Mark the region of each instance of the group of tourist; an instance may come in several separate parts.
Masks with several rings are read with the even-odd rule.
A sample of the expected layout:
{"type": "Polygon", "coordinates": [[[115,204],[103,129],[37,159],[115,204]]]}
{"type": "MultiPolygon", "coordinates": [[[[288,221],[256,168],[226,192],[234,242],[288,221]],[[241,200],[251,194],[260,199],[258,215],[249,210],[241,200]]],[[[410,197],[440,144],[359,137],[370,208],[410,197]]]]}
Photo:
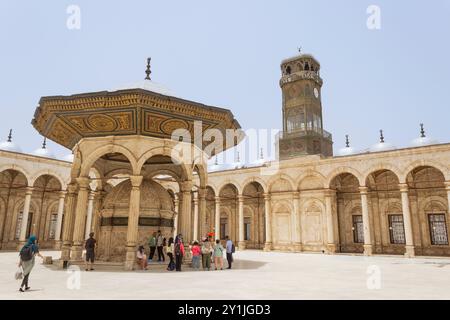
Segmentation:
{"type": "MultiPolygon", "coordinates": [[[[170,259],[167,268],[168,271],[181,271],[181,266],[186,253],[181,234],[177,235],[174,240],[171,236],[168,241],[162,236],[160,231],[151,236],[149,240],[149,250],[150,254],[147,259],[144,246],[139,246],[136,256],[138,264],[142,270],[147,270],[148,263],[152,261],[156,248],[158,251],[158,262],[165,262],[165,252],[170,259]]],[[[195,241],[189,246],[189,250],[192,256],[192,266],[194,270],[200,270],[200,264],[204,270],[211,270],[211,264],[214,264],[215,270],[223,270],[223,257],[225,252],[228,264],[228,269],[231,269],[233,260],[233,254],[235,251],[235,247],[231,239],[227,235],[225,249],[218,238],[214,243],[212,236],[207,236],[202,239],[201,243],[195,241]]]]}
{"type": "MultiPolygon", "coordinates": [[[[149,240],[149,250],[150,254],[147,259],[144,246],[140,245],[136,253],[137,263],[142,270],[146,270],[149,262],[151,262],[157,250],[158,255],[158,262],[165,262],[165,253],[169,258],[168,271],[181,271],[182,263],[186,253],[181,234],[177,235],[174,240],[171,236],[168,241],[162,235],[160,230],[158,233],[153,233],[149,240]]],[[[201,265],[204,270],[210,270],[213,263],[215,270],[223,270],[223,257],[225,252],[228,264],[228,269],[232,269],[233,255],[235,251],[235,247],[231,239],[227,235],[225,248],[218,239],[214,242],[212,236],[207,236],[202,239],[201,243],[195,241],[188,247],[192,256],[192,266],[194,270],[200,270],[201,265]]],[[[36,238],[33,234],[21,249],[19,255],[19,265],[20,272],[15,273],[17,278],[23,278],[19,291],[23,292],[29,290],[29,275],[35,264],[35,254],[43,259],[43,257],[39,252],[36,238]]],[[[97,243],[94,237],[94,233],[90,233],[89,237],[85,243],[86,254],[85,261],[86,271],[92,271],[95,258],[95,250],[97,243]]]]}

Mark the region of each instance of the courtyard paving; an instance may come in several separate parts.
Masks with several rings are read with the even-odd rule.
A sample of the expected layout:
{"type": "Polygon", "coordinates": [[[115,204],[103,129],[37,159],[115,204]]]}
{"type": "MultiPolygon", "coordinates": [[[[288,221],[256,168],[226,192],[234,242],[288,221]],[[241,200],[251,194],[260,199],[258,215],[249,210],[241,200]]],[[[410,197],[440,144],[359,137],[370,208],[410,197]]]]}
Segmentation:
{"type": "MultiPolygon", "coordinates": [[[[0,253],[0,299],[178,299],[197,299],[201,300],[216,299],[249,299],[253,300],[266,299],[450,299],[450,258],[419,258],[409,259],[398,256],[379,256],[367,257],[361,256],[271,252],[249,250],[235,253],[235,268],[230,270],[203,272],[184,268],[182,273],[168,272],[161,266],[152,266],[151,270],[127,272],[118,267],[104,266],[96,266],[96,270],[91,272],[59,270],[52,266],[41,265],[41,258],[36,258],[37,263],[30,277],[31,291],[24,293],[18,292],[19,282],[14,279],[18,257],[17,253],[7,252],[0,253]]],[[[57,258],[60,253],[53,251],[42,253],[57,258]]]]}

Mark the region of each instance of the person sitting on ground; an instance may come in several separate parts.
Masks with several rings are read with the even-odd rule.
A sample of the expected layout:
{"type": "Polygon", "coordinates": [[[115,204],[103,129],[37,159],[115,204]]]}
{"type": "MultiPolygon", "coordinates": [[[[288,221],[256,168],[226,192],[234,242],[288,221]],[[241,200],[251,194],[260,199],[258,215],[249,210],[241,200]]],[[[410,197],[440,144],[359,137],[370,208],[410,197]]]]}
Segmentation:
{"type": "Polygon", "coordinates": [[[222,269],[223,271],[223,256],[224,248],[220,242],[220,240],[218,239],[216,240],[216,244],[214,247],[214,256],[215,270],[218,270],[219,266],[221,271],[222,269]]]}
{"type": "Polygon", "coordinates": [[[200,261],[201,249],[198,242],[196,241],[195,240],[191,249],[192,257],[192,265],[194,269],[195,270],[199,270],[200,266],[200,261]]]}
{"type": "Polygon", "coordinates": [[[137,262],[141,269],[143,270],[147,270],[147,257],[144,250],[144,246],[140,245],[142,246],[139,246],[136,256],[137,258],[137,262]]]}

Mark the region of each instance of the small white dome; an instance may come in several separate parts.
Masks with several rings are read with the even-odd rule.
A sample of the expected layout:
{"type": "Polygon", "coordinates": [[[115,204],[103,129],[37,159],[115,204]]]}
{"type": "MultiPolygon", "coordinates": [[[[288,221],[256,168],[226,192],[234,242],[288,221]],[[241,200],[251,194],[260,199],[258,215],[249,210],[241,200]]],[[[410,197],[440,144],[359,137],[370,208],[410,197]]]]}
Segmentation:
{"type": "Polygon", "coordinates": [[[20,147],[18,145],[11,141],[4,141],[0,143],[0,149],[3,150],[13,152],[17,152],[21,153],[22,151],[20,147]]]}
{"type": "Polygon", "coordinates": [[[63,161],[72,162],[73,162],[74,158],[74,155],[72,154],[69,154],[65,155],[62,159],[63,161]]]}
{"type": "Polygon", "coordinates": [[[396,148],[390,143],[386,142],[380,142],[370,147],[370,152],[378,152],[392,150],[396,148]]]}
{"type": "Polygon", "coordinates": [[[52,152],[47,148],[38,148],[40,149],[36,149],[33,153],[33,155],[47,158],[51,158],[55,159],[56,157],[53,152],[52,152]]]}
{"type": "Polygon", "coordinates": [[[112,91],[124,90],[137,89],[141,89],[168,96],[172,96],[175,97],[175,94],[168,88],[161,84],[154,82],[150,80],[145,80],[138,82],[118,87],[113,89],[112,91]]]}
{"type": "Polygon", "coordinates": [[[338,156],[344,156],[351,155],[357,153],[355,149],[354,151],[354,148],[350,147],[345,147],[338,150],[338,156]]]}
{"type": "Polygon", "coordinates": [[[411,146],[416,147],[424,146],[429,145],[437,144],[440,143],[436,140],[426,137],[420,137],[411,141],[411,146]]]}

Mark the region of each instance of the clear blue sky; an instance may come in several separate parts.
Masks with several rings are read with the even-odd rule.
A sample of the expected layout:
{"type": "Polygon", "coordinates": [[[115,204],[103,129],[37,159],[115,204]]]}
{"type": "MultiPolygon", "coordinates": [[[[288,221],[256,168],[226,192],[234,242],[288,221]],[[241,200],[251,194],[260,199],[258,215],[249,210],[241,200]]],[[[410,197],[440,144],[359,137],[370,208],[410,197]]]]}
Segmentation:
{"type": "MultiPolygon", "coordinates": [[[[27,152],[39,148],[42,139],[30,124],[40,96],[86,92],[107,89],[143,79],[146,56],[152,56],[152,80],[166,85],[181,97],[231,109],[243,128],[281,128],[281,93],[278,83],[280,76],[279,64],[282,59],[295,55],[298,45],[321,61],[323,80],[323,109],[325,129],[333,133],[335,150],[343,146],[345,133],[350,134],[353,146],[361,150],[377,142],[379,129],[384,129],[386,140],[399,147],[408,145],[409,141],[418,136],[419,122],[424,122],[428,134],[442,142],[450,141],[450,0],[416,1],[364,1],[237,0],[219,1],[204,0],[128,1],[0,1],[0,88],[0,140],[4,140],[10,127],[15,129],[15,141],[27,152]],[[70,30],[66,27],[67,5],[77,4],[81,10],[81,30],[70,30]],[[373,3],[381,7],[381,30],[368,30],[366,8],[373,3]]],[[[50,142],[50,146],[59,156],[70,152],[50,142]]]]}

